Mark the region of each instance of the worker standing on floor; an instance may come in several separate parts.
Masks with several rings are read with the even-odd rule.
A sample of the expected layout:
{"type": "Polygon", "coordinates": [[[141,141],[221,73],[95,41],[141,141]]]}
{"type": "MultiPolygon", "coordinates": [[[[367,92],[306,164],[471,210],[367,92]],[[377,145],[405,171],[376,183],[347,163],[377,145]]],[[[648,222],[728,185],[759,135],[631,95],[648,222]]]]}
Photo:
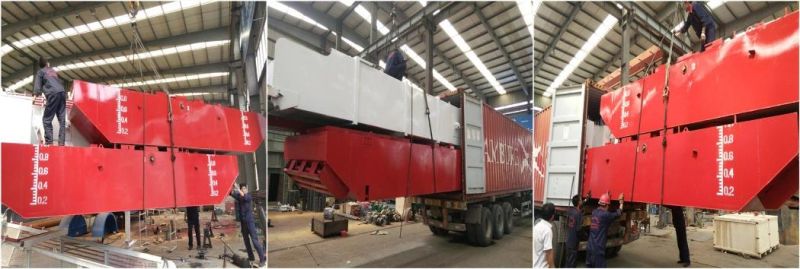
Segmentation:
{"type": "Polygon", "coordinates": [[[202,243],[200,235],[199,207],[194,206],[186,208],[186,212],[188,228],[188,245],[189,245],[188,249],[192,251],[193,245],[193,241],[192,234],[193,228],[196,235],[196,240],[198,243],[198,248],[202,248],[202,243]]]}
{"type": "Polygon", "coordinates": [[[34,96],[43,93],[46,99],[45,109],[43,115],[43,124],[45,140],[46,145],[53,145],[53,130],[52,123],[54,116],[58,119],[60,129],[59,130],[58,145],[63,146],[65,142],[66,128],[66,121],[65,117],[66,103],[67,98],[63,84],[59,78],[55,69],[51,68],[47,59],[43,57],[39,57],[38,62],[39,70],[34,78],[34,86],[33,90],[34,96]]]}
{"type": "Polygon", "coordinates": [[[679,252],[679,258],[678,263],[683,265],[681,266],[686,267],[691,265],[687,236],[686,225],[685,218],[683,212],[683,208],[678,206],[672,206],[668,208],[670,208],[672,215],[672,222],[676,232],[676,238],[678,246],[679,252]]]}
{"type": "Polygon", "coordinates": [[[572,201],[573,207],[569,208],[567,215],[568,219],[566,249],[566,263],[564,267],[569,268],[577,267],[577,262],[578,246],[580,239],[578,235],[581,227],[583,214],[582,213],[582,203],[580,195],[573,195],[572,201]]]}
{"type": "Polygon", "coordinates": [[[237,201],[239,211],[237,211],[238,216],[241,223],[241,230],[248,257],[251,262],[255,259],[252,251],[251,240],[259,256],[259,267],[265,266],[266,262],[266,255],[264,250],[258,237],[253,214],[252,201],[252,196],[248,193],[247,186],[243,184],[229,194],[237,201]]]}
{"type": "Polygon", "coordinates": [[[713,19],[712,14],[706,7],[704,2],[700,2],[684,1],[684,7],[687,13],[687,17],[681,28],[674,31],[674,35],[678,36],[688,31],[689,27],[693,28],[696,34],[701,41],[700,51],[702,52],[705,50],[705,46],[716,38],[716,24],[713,19]]]}
{"type": "Polygon", "coordinates": [[[534,239],[534,259],[533,268],[555,268],[553,248],[553,231],[551,222],[553,221],[555,214],[555,206],[551,203],[545,203],[540,214],[540,218],[535,220],[533,229],[534,239]]]}
{"type": "Polygon", "coordinates": [[[603,268],[607,267],[605,256],[605,251],[607,240],[607,235],[608,229],[616,218],[620,216],[623,209],[623,194],[620,194],[619,200],[620,206],[616,212],[609,212],[608,207],[610,203],[610,199],[609,194],[606,193],[601,196],[599,200],[599,206],[592,213],[589,242],[588,241],[587,264],[590,267],[599,268],[603,268]]]}

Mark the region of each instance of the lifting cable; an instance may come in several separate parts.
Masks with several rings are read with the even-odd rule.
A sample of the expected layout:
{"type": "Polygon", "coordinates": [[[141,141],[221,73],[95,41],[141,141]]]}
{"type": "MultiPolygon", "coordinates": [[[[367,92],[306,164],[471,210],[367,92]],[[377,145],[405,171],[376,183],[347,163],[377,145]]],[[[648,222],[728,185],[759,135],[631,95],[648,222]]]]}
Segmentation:
{"type": "MultiPolygon", "coordinates": [[[[647,88],[642,84],[639,100],[639,118],[636,131],[637,137],[635,151],[633,171],[633,180],[631,186],[631,194],[629,199],[633,201],[635,190],[636,179],[638,164],[638,157],[640,149],[640,143],[643,136],[641,132],[641,127],[643,107],[643,101],[645,98],[645,94],[644,94],[647,88]]],[[[651,57],[650,61],[647,65],[646,69],[649,69],[652,65],[656,58],[657,57],[651,57]]],[[[662,36],[658,43],[658,44],[662,44],[666,36],[662,36]]],[[[671,57],[671,48],[668,55],[667,61],[669,61],[671,57]]],[[[646,143],[645,147],[641,149],[643,153],[646,150],[646,143]]],[[[647,70],[645,70],[645,74],[647,74],[647,70]]],[[[626,62],[621,64],[627,64],[626,62]]],[[[630,76],[630,74],[627,75],[630,76]]]]}
{"type": "MultiPolygon", "coordinates": [[[[663,104],[663,120],[662,149],[661,182],[661,188],[660,207],[663,208],[664,206],[664,184],[666,164],[665,160],[666,156],[667,138],[668,129],[667,128],[667,118],[669,95],[669,87],[670,69],[672,61],[673,46],[675,41],[675,36],[673,33],[670,37],[670,49],[668,53],[667,63],[665,69],[665,82],[662,94],[663,104]]],[[[681,12],[675,12],[674,18],[679,18],[681,12]]],[[[676,3],[676,5],[681,5],[681,3],[676,3]]],[[[661,209],[659,213],[661,215],[661,209]]],[[[675,20],[673,18],[673,23],[675,20]]]]}
{"type": "MultiPolygon", "coordinates": [[[[173,190],[173,208],[177,207],[177,200],[175,175],[175,152],[173,122],[173,110],[171,96],[167,85],[163,80],[152,58],[148,58],[146,62],[139,57],[134,57],[139,49],[144,53],[150,54],[142,41],[136,23],[136,16],[139,10],[140,5],[139,1],[129,1],[129,16],[131,23],[131,33],[133,38],[131,42],[131,52],[129,61],[136,62],[137,58],[139,62],[136,66],[139,72],[140,78],[143,78],[143,65],[152,71],[161,89],[167,95],[168,117],[167,121],[168,123],[170,147],[169,145],[170,155],[170,162],[172,170],[173,190]]],[[[144,171],[146,166],[145,135],[143,135],[142,151],[143,157],[143,176],[145,176],[144,171]]],[[[145,182],[143,179],[142,200],[143,209],[147,218],[147,212],[145,200],[145,182]]],[[[143,98],[143,114],[146,113],[146,106],[147,102],[143,98]]],[[[146,125],[143,121],[143,132],[145,131],[146,125]]],[[[143,91],[149,93],[153,91],[143,91]]],[[[124,78],[127,78],[127,73],[124,78]]]]}

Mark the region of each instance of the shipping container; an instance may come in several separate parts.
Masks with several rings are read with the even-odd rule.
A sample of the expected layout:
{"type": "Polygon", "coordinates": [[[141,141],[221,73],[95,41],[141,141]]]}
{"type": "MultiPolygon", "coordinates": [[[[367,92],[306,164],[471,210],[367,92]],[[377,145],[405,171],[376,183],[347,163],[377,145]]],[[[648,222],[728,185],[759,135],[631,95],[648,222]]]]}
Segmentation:
{"type": "MultiPolygon", "coordinates": [[[[562,263],[565,251],[567,212],[572,205],[572,196],[581,194],[584,178],[585,149],[600,146],[611,142],[613,138],[601,118],[599,109],[601,96],[606,92],[589,83],[585,83],[577,86],[560,88],[553,94],[552,105],[536,115],[534,133],[536,150],[539,150],[536,160],[537,171],[534,175],[534,206],[539,209],[545,203],[553,203],[556,207],[556,218],[553,223],[556,264],[562,263]]],[[[606,252],[612,255],[616,254],[623,245],[638,239],[640,227],[646,220],[645,204],[625,203],[623,215],[609,227],[606,252]]],[[[597,207],[596,200],[585,203],[582,209],[583,215],[582,226],[579,232],[579,251],[585,251],[587,244],[589,227],[592,210],[597,207]]],[[[612,208],[618,207],[617,201],[612,201],[612,208]]]]}
{"type": "Polygon", "coordinates": [[[344,199],[362,201],[392,199],[396,197],[409,197],[423,208],[423,220],[435,234],[441,235],[449,231],[467,232],[476,244],[484,246],[513,229],[514,208],[522,216],[532,214],[533,140],[531,132],[482,102],[460,94],[453,105],[460,110],[461,127],[459,141],[465,141],[461,146],[411,137],[398,136],[376,130],[366,131],[350,128],[327,126],[303,131],[298,135],[286,137],[284,153],[287,164],[284,170],[300,187],[344,199]]]}
{"type": "Polygon", "coordinates": [[[552,106],[548,106],[534,116],[534,128],[533,132],[534,138],[534,143],[533,154],[535,159],[534,170],[534,184],[533,188],[534,192],[534,203],[537,205],[542,205],[544,198],[544,191],[546,167],[545,163],[547,156],[547,147],[549,138],[549,134],[552,111],[552,106]]]}
{"type": "Polygon", "coordinates": [[[485,170],[486,192],[482,196],[499,194],[516,191],[531,190],[532,158],[530,153],[532,136],[530,131],[506,117],[484,103],[483,107],[484,141],[485,170]]]}
{"type": "Polygon", "coordinates": [[[284,171],[301,187],[348,200],[385,200],[408,196],[422,210],[424,222],[436,236],[450,231],[465,232],[474,244],[485,246],[511,232],[515,216],[532,214],[533,140],[531,132],[477,99],[470,97],[462,91],[436,96],[427,94],[407,81],[394,79],[357,57],[351,57],[336,51],[323,55],[282,38],[276,44],[269,108],[270,122],[300,133],[286,139],[284,153],[286,164],[284,171]]]}

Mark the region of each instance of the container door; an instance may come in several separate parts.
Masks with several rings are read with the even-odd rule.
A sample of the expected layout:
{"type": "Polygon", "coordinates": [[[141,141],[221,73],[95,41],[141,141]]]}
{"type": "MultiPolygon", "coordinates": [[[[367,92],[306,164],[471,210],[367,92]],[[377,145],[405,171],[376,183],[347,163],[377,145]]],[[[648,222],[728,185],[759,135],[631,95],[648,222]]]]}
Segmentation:
{"type": "Polygon", "coordinates": [[[578,194],[579,190],[580,179],[583,132],[585,116],[586,91],[584,85],[573,88],[558,89],[553,96],[551,122],[548,146],[545,186],[545,203],[550,202],[557,206],[569,206],[573,195],[578,194]]]}
{"type": "Polygon", "coordinates": [[[486,189],[484,154],[484,146],[483,109],[482,101],[464,95],[463,110],[464,108],[464,157],[466,194],[478,194],[485,193],[486,189]]]}

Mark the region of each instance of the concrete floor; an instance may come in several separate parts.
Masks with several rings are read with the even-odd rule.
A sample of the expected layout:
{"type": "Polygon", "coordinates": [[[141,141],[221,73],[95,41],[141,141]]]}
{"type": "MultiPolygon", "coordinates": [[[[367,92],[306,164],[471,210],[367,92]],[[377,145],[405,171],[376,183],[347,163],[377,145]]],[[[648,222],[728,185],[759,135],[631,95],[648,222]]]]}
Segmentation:
{"type": "Polygon", "coordinates": [[[331,237],[324,239],[310,232],[310,220],[312,216],[321,216],[322,213],[270,212],[270,218],[274,227],[269,229],[269,239],[268,267],[528,267],[532,267],[532,225],[530,219],[518,220],[515,231],[487,248],[475,247],[467,244],[465,239],[461,234],[453,233],[445,237],[433,236],[428,227],[418,223],[404,223],[402,229],[402,238],[400,238],[400,223],[394,223],[390,226],[380,227],[369,224],[362,224],[358,221],[349,221],[349,237],[331,237]],[[370,235],[374,230],[384,230],[388,235],[370,235]]]}
{"type": "MultiPolygon", "coordinates": [[[[747,257],[732,253],[724,253],[713,248],[713,227],[711,222],[707,222],[704,228],[687,227],[687,235],[689,242],[690,256],[692,263],[691,267],[745,267],[754,268],[773,267],[798,268],[798,245],[782,245],[773,252],[760,259],[747,257]]],[[[653,226],[649,235],[644,235],[634,242],[623,246],[617,257],[609,258],[607,262],[609,267],[677,267],[678,252],[674,229],[670,226],[664,229],[658,229],[653,226]]],[[[578,263],[579,267],[585,267],[585,259],[581,256],[578,263]]]]}
{"type": "MultiPolygon", "coordinates": [[[[174,219],[175,224],[179,228],[178,239],[167,241],[157,241],[156,237],[164,238],[163,234],[159,235],[139,235],[137,222],[131,223],[132,239],[136,241],[131,250],[163,257],[172,261],[180,268],[218,268],[223,267],[223,260],[218,258],[223,252],[223,239],[238,255],[247,256],[238,223],[232,215],[223,215],[218,217],[219,221],[211,223],[215,236],[212,240],[212,248],[207,249],[206,259],[198,259],[197,242],[193,243],[196,247],[192,250],[188,250],[187,225],[184,219],[184,213],[152,216],[156,223],[168,223],[170,219],[174,219]],[[220,237],[223,233],[225,237],[220,237]]],[[[57,268],[71,265],[48,257],[33,252],[31,259],[31,266],[42,268],[57,268]]],[[[124,231],[108,236],[105,240],[105,244],[122,248],[125,240],[124,231]]],[[[15,251],[9,267],[25,267],[25,255],[19,251],[15,251]]],[[[201,223],[205,223],[211,220],[211,212],[202,212],[200,216],[201,223]]],[[[78,237],[83,240],[94,241],[90,236],[78,237]]],[[[228,260],[224,267],[237,267],[228,260]]],[[[3,252],[4,256],[9,254],[3,252]]],[[[256,264],[258,259],[256,253],[256,264]]]]}

